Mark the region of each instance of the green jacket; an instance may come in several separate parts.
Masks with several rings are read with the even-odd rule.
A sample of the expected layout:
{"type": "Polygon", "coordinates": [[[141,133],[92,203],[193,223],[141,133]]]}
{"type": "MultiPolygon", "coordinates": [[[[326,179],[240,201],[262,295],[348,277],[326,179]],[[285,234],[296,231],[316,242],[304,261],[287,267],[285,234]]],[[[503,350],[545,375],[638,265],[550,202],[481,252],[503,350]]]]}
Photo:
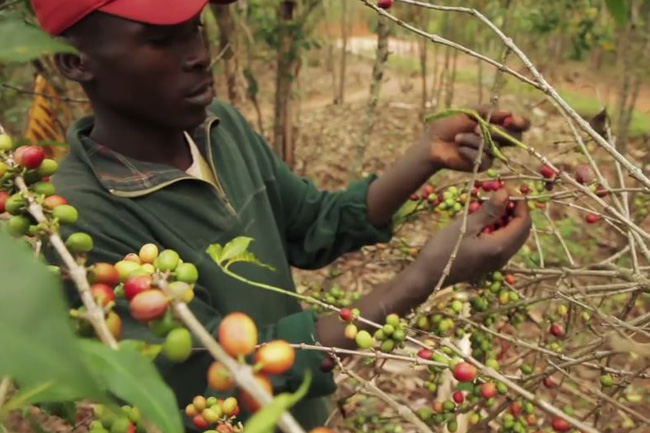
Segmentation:
{"type": "MultiPolygon", "coordinates": [[[[343,254],[369,244],[388,241],[392,229],[377,230],[367,220],[366,201],[367,189],[374,176],[351,185],[347,190],[335,192],[319,191],[310,181],[297,177],[272,152],[262,137],[253,130],[239,112],[223,102],[215,101],[209,108],[209,117],[203,126],[193,132],[193,137],[203,155],[212,166],[225,193],[221,194],[209,183],[192,177],[173,167],[129,159],[94,142],[87,137],[93,126],[93,117],[83,118],[74,124],[69,132],[70,154],[62,161],[59,173],[52,179],[58,192],[80,211],[79,221],[63,232],[83,231],[93,236],[95,247],[90,255],[90,262],[118,262],[125,254],[138,251],[141,245],[152,242],[160,247],[175,249],[183,260],[197,265],[200,276],[190,307],[209,331],[215,331],[222,316],[235,311],[245,312],[254,319],[260,330],[260,340],[283,339],[293,343],[315,343],[315,315],[309,310],[304,311],[294,298],[274,293],[242,283],[224,274],[204,251],[212,243],[224,244],[238,235],[255,238],[249,249],[264,263],[274,266],[276,270],[272,271],[247,263],[236,264],[230,269],[250,279],[295,291],[290,266],[307,269],[323,267],[343,254]]],[[[299,351],[293,368],[287,373],[274,379],[275,392],[295,390],[302,380],[305,370],[312,370],[314,380],[308,396],[292,411],[306,429],[322,423],[327,413],[322,397],[336,390],[332,374],[323,372],[318,368],[324,356],[320,352],[299,351]]],[[[172,365],[161,359],[156,362],[164,378],[175,392],[180,406],[184,407],[197,394],[217,395],[207,390],[206,374],[211,358],[204,352],[199,352],[181,365],[172,365]]],[[[116,307],[124,320],[124,338],[155,339],[144,326],[131,319],[124,302],[116,307]]]]}

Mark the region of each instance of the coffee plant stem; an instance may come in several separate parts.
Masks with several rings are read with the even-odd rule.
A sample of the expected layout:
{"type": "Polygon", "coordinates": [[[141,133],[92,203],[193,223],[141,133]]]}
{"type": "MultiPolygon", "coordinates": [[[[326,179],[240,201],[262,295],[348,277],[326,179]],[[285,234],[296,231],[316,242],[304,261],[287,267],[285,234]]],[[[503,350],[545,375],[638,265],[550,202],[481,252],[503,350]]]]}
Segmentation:
{"type": "MultiPolygon", "coordinates": [[[[109,330],[104,315],[104,311],[95,301],[91,293],[86,271],[85,267],[78,264],[72,255],[68,250],[60,236],[57,232],[51,231],[48,236],[50,243],[63,261],[68,270],[70,276],[78,289],[82,301],[87,309],[87,313],[84,316],[92,325],[96,333],[102,342],[112,349],[117,350],[118,346],[117,342],[109,330]]],[[[29,203],[28,208],[29,213],[35,218],[38,223],[46,223],[47,220],[43,212],[42,206],[35,201],[33,196],[27,187],[24,180],[20,175],[15,178],[15,185],[27,199],[29,203]]]]}
{"type": "Polygon", "coordinates": [[[524,52],[489,19],[475,9],[460,7],[439,6],[414,0],[396,0],[400,2],[430,9],[452,12],[460,12],[473,15],[491,29],[502,41],[523,63],[535,79],[534,81],[520,74],[511,72],[508,68],[482,55],[457,44],[443,39],[436,35],[431,35],[405,23],[394,17],[389,13],[366,0],[359,0],[380,14],[387,17],[403,27],[422,36],[429,38],[435,43],[440,43],[459,50],[474,57],[479,58],[496,67],[500,68],[526,83],[542,91],[554,105],[558,106],[597,143],[601,147],[626,168],[630,175],[643,184],[650,191],[650,178],[644,175],[640,167],[636,166],[626,158],[612,145],[593,129],[590,124],[575,111],[546,80],[524,52]]]}
{"type": "Polygon", "coordinates": [[[361,390],[365,389],[372,393],[391,407],[404,419],[412,423],[421,433],[434,433],[409,407],[398,402],[393,398],[370,381],[364,379],[354,372],[345,368],[338,357],[335,357],[342,374],[347,375],[361,384],[361,390]]]}
{"type": "MultiPolygon", "coordinates": [[[[220,362],[231,372],[233,377],[239,386],[252,396],[260,405],[267,405],[272,401],[273,397],[264,389],[259,384],[254,377],[252,367],[239,363],[227,354],[225,351],[200,322],[185,303],[176,299],[172,299],[172,307],[178,318],[196,337],[215,359],[220,362]]],[[[279,421],[280,428],[286,433],[304,433],[304,431],[293,417],[286,411],[279,421]]],[[[169,286],[165,278],[156,278],[155,283],[163,292],[172,297],[169,290],[169,286]]]]}
{"type": "Polygon", "coordinates": [[[5,399],[6,399],[11,383],[11,379],[8,377],[3,377],[1,381],[0,382],[0,409],[1,409],[5,399]]]}
{"type": "Polygon", "coordinates": [[[573,377],[563,369],[549,360],[549,364],[564,376],[568,380],[576,384],[578,386],[572,390],[580,394],[584,397],[585,391],[601,399],[605,400],[609,403],[632,416],[645,423],[650,424],[650,419],[630,408],[622,404],[615,399],[595,388],[587,385],[584,383],[580,383],[573,379],[573,377]]]}

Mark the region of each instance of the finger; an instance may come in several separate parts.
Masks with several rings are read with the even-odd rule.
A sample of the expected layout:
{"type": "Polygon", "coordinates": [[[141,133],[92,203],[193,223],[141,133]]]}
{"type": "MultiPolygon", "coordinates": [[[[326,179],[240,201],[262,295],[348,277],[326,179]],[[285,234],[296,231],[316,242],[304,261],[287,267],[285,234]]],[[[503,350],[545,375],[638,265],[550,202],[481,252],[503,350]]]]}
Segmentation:
{"type": "Polygon", "coordinates": [[[520,115],[513,114],[509,119],[507,118],[503,120],[502,125],[507,128],[508,131],[519,132],[524,132],[530,129],[531,124],[530,119],[520,115]]]}
{"type": "MultiPolygon", "coordinates": [[[[477,159],[479,155],[478,150],[468,147],[461,147],[458,151],[459,155],[464,159],[469,162],[474,163],[477,159]]],[[[487,170],[492,166],[494,158],[488,150],[484,150],[478,170],[481,172],[487,170]]]]}
{"type": "Polygon", "coordinates": [[[468,229],[474,234],[480,233],[483,228],[499,220],[505,213],[508,200],[508,193],[505,189],[501,189],[494,194],[488,201],[484,202],[480,210],[472,215],[468,218],[468,229]]]}
{"type": "Polygon", "coordinates": [[[513,218],[508,222],[506,226],[488,235],[491,239],[501,245],[503,257],[510,257],[518,252],[520,248],[524,245],[529,236],[532,223],[530,217],[529,207],[525,201],[518,201],[515,207],[513,218]]]}
{"type": "Polygon", "coordinates": [[[498,124],[502,124],[505,119],[509,117],[512,117],[512,113],[510,111],[489,106],[481,106],[474,109],[482,118],[487,120],[489,118],[491,123],[498,124]]]}
{"type": "MultiPolygon", "coordinates": [[[[514,142],[509,138],[495,131],[492,131],[491,134],[492,139],[498,144],[502,146],[513,146],[514,142]]],[[[513,138],[517,140],[521,140],[522,134],[521,132],[508,130],[499,125],[493,125],[492,128],[497,129],[506,133],[513,138]]],[[[479,125],[474,129],[474,133],[477,134],[482,135],[481,129],[479,125]]]]}

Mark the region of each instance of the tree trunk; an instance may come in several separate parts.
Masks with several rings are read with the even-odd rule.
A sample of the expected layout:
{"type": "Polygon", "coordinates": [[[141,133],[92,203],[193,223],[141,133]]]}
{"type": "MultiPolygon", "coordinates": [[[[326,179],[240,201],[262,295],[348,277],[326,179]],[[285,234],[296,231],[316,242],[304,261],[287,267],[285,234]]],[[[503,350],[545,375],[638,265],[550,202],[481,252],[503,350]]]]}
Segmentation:
{"type": "Polygon", "coordinates": [[[348,174],[351,181],[359,178],[362,170],[363,160],[368,144],[370,135],[374,127],[376,120],[376,109],[380,94],[385,67],[389,56],[388,42],[388,38],[390,31],[390,26],[386,18],[379,17],[377,32],[377,46],[376,55],[373,67],[370,95],[366,105],[366,113],[364,125],[358,145],[356,147],[354,158],[348,174]]]}
{"type": "MultiPolygon", "coordinates": [[[[428,70],[428,41],[424,38],[420,38],[419,45],[420,70],[422,86],[421,93],[422,91],[421,108],[421,117],[424,117],[427,111],[427,104],[429,99],[428,94],[427,82],[428,70]]],[[[430,14],[422,14],[428,16],[430,14]]]]}
{"type": "Polygon", "coordinates": [[[348,0],[341,0],[341,38],[342,42],[339,77],[339,83],[338,91],[335,98],[334,103],[338,105],[344,103],[346,68],[347,54],[348,32],[347,7],[348,0]]]}
{"type": "Polygon", "coordinates": [[[452,69],[450,73],[450,77],[447,83],[446,94],[445,107],[449,108],[453,105],[455,83],[457,68],[458,50],[453,50],[453,54],[452,69]]]}
{"type": "Polygon", "coordinates": [[[227,85],[228,99],[232,105],[238,105],[242,100],[237,82],[238,70],[239,66],[236,54],[235,47],[237,36],[235,25],[231,10],[230,5],[225,5],[213,4],[212,6],[215,14],[217,23],[219,30],[219,52],[222,56],[222,60],[224,65],[224,71],[227,85]]]}

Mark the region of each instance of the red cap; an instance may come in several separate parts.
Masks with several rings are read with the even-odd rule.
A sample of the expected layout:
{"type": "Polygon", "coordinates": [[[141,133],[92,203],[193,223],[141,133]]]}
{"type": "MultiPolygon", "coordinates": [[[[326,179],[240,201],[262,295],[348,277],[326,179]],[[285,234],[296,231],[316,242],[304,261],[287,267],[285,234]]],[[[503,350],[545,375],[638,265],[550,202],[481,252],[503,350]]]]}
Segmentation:
{"type": "Polygon", "coordinates": [[[44,30],[52,35],[59,35],[92,12],[99,11],[135,21],[158,25],[173,25],[186,21],[201,12],[209,0],[31,0],[34,9],[39,23],[44,30]]]}

